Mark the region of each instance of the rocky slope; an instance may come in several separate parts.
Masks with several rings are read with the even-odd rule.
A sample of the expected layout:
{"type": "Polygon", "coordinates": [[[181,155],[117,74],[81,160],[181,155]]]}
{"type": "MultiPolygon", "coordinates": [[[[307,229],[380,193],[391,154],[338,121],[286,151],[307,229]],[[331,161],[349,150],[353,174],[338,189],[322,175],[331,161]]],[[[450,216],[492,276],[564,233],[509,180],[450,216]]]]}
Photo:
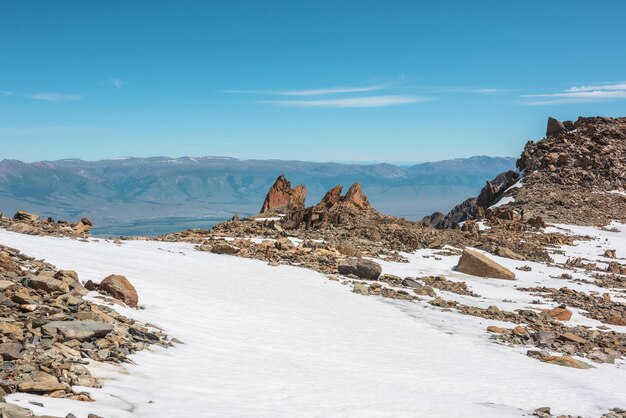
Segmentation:
{"type": "Polygon", "coordinates": [[[516,167],[524,172],[523,187],[511,191],[510,195],[515,201],[509,204],[511,208],[533,216],[540,216],[549,222],[572,223],[586,225],[606,225],[611,219],[626,223],[626,118],[582,117],[573,122],[568,121],[561,123],[553,119],[549,122],[547,137],[540,141],[527,143],[516,167]]]}
{"type": "MultiPolygon", "coordinates": [[[[137,293],[125,277],[112,275],[104,279],[99,286],[101,303],[96,304],[84,298],[90,289],[94,290],[98,286],[90,282],[83,285],[74,271],[60,270],[47,263],[33,259],[15,249],[0,245],[0,336],[0,397],[19,391],[54,397],[85,401],[92,400],[88,394],[72,387],[100,387],[100,381],[92,376],[87,366],[91,361],[114,363],[129,362],[128,356],[153,344],[165,346],[172,345],[160,330],[136,322],[119,314],[105,304],[124,303],[137,308],[137,293]]],[[[0,402],[0,411],[3,417],[25,417],[32,416],[27,412],[0,402]]]]}
{"type": "Polygon", "coordinates": [[[502,218],[521,218],[523,213],[526,219],[539,217],[544,221],[585,225],[605,225],[612,220],[626,222],[626,118],[581,117],[574,121],[561,122],[549,117],[546,137],[536,143],[529,140],[516,164],[521,176],[519,187],[512,187],[520,176],[511,171],[499,175],[485,186],[477,198],[471,198],[452,209],[446,216],[436,213],[421,222],[441,228],[454,227],[467,219],[502,218]],[[490,206],[500,202],[497,209],[489,210],[490,206]]]}

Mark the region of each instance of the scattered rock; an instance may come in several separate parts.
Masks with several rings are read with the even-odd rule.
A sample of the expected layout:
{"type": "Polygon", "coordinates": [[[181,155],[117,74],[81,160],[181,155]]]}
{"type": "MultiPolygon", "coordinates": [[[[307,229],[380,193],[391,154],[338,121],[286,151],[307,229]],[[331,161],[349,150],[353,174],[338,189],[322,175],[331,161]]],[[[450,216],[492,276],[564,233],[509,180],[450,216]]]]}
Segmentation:
{"type": "Polygon", "coordinates": [[[529,350],[527,353],[528,356],[539,360],[546,363],[553,364],[561,366],[574,368],[581,369],[590,369],[595,367],[580,360],[575,359],[570,356],[560,356],[550,355],[548,352],[542,351],[529,350]]]}
{"type": "Polygon", "coordinates": [[[465,248],[458,264],[455,269],[460,272],[471,275],[480,277],[504,279],[511,280],[515,279],[515,274],[503,266],[497,263],[481,253],[465,248]]]}

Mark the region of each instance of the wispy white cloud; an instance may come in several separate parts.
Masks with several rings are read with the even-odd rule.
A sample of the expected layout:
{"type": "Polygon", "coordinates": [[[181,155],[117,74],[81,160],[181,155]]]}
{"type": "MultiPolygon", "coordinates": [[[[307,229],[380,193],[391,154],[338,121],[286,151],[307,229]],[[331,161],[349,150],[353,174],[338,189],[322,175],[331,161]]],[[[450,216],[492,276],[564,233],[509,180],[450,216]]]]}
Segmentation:
{"type": "Polygon", "coordinates": [[[110,79],[109,81],[117,90],[121,89],[124,84],[123,80],[119,79],[110,79]]]}
{"type": "Polygon", "coordinates": [[[263,103],[267,103],[285,107],[310,108],[363,108],[384,107],[408,104],[429,101],[429,98],[414,96],[392,95],[385,95],[383,96],[374,96],[332,99],[308,100],[287,100],[263,101],[263,103]]]}
{"type": "Polygon", "coordinates": [[[0,97],[6,97],[12,95],[12,92],[4,90],[0,90],[0,97]]]}
{"type": "Polygon", "coordinates": [[[493,94],[504,93],[508,91],[510,91],[506,89],[486,88],[482,89],[476,89],[470,90],[471,93],[484,94],[493,94]]]}
{"type": "Polygon", "coordinates": [[[51,102],[59,102],[78,101],[82,99],[82,97],[78,95],[72,95],[57,93],[36,93],[29,96],[32,99],[51,102]]]}
{"type": "Polygon", "coordinates": [[[575,86],[566,89],[560,92],[544,94],[528,94],[519,96],[526,100],[523,104],[532,105],[571,104],[580,103],[602,102],[626,99],[626,83],[622,82],[620,83],[609,83],[593,85],[575,86]]]}
{"type": "Polygon", "coordinates": [[[577,92],[600,91],[626,91],[626,82],[620,82],[618,83],[612,83],[593,85],[577,86],[571,87],[566,90],[569,92],[577,92]]]}
{"type": "Polygon", "coordinates": [[[222,92],[240,94],[258,94],[267,95],[290,96],[316,96],[351,93],[368,92],[381,90],[387,87],[387,85],[372,85],[374,86],[350,87],[335,87],[315,89],[289,90],[222,90],[222,92]]]}
{"type": "Polygon", "coordinates": [[[505,93],[511,91],[510,89],[490,88],[482,88],[450,86],[439,86],[417,85],[408,85],[403,87],[409,89],[418,90],[424,93],[442,93],[446,94],[463,93],[483,94],[485,95],[505,93]]]}

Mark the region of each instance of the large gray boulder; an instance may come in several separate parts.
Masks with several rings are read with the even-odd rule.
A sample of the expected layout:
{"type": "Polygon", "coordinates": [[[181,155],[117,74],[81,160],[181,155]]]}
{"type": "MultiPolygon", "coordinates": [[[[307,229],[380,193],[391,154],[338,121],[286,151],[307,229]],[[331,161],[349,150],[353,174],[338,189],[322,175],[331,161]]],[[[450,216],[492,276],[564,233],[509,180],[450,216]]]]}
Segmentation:
{"type": "Polygon", "coordinates": [[[338,267],[339,273],[345,275],[354,275],[362,279],[369,280],[377,280],[383,270],[378,263],[368,260],[359,258],[357,259],[348,259],[340,261],[338,267]]]}
{"type": "Polygon", "coordinates": [[[87,341],[96,338],[104,337],[115,328],[112,324],[90,320],[73,320],[71,321],[54,321],[47,324],[42,327],[45,330],[51,333],[59,332],[67,339],[76,339],[80,341],[87,341]]]}

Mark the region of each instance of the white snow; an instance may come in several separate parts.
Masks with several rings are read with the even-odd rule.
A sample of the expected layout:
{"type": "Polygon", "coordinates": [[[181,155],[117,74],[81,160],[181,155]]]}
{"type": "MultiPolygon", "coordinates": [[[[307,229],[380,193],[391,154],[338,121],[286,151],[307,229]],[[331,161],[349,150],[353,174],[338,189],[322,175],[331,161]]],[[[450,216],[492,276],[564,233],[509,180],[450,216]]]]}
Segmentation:
{"type": "Polygon", "coordinates": [[[504,205],[510,203],[514,202],[516,200],[511,196],[503,196],[498,202],[493,205],[489,207],[489,209],[493,209],[504,205]]]}
{"type": "MultiPolygon", "coordinates": [[[[534,408],[550,405],[555,416],[561,414],[599,416],[609,408],[626,406],[625,380],[624,363],[595,365],[596,369],[578,370],[543,363],[525,356],[526,349],[500,346],[491,342],[484,328],[496,322],[440,310],[423,302],[413,303],[356,295],[349,288],[309,270],[286,266],[272,267],[260,261],[196,251],[188,244],[128,240],[121,246],[103,240],[86,242],[59,238],[27,236],[0,230],[0,242],[64,268],[77,270],[82,280],[99,280],[112,273],[124,274],[137,288],[143,310],[116,308],[128,316],[160,326],[170,335],[185,342],[173,348],[144,351],[131,357],[136,364],[119,368],[106,365],[93,365],[94,374],[106,377],[103,389],[88,389],[97,402],[85,403],[15,393],[6,398],[36,412],[63,416],[71,412],[82,418],[91,412],[108,418],[125,417],[526,417],[534,408]],[[43,409],[27,402],[33,400],[45,404],[43,409]]],[[[439,251],[425,250],[409,255],[410,263],[381,262],[384,271],[407,276],[442,273],[451,280],[465,280],[482,298],[457,297],[480,306],[492,304],[508,308],[525,306],[533,297],[515,290],[515,286],[566,282],[547,277],[561,273],[560,269],[539,264],[496,258],[508,266],[531,265],[533,272],[516,271],[518,281],[480,279],[451,271],[459,257],[435,255],[439,251]]],[[[596,325],[593,321],[576,314],[572,322],[596,325]]]]}

